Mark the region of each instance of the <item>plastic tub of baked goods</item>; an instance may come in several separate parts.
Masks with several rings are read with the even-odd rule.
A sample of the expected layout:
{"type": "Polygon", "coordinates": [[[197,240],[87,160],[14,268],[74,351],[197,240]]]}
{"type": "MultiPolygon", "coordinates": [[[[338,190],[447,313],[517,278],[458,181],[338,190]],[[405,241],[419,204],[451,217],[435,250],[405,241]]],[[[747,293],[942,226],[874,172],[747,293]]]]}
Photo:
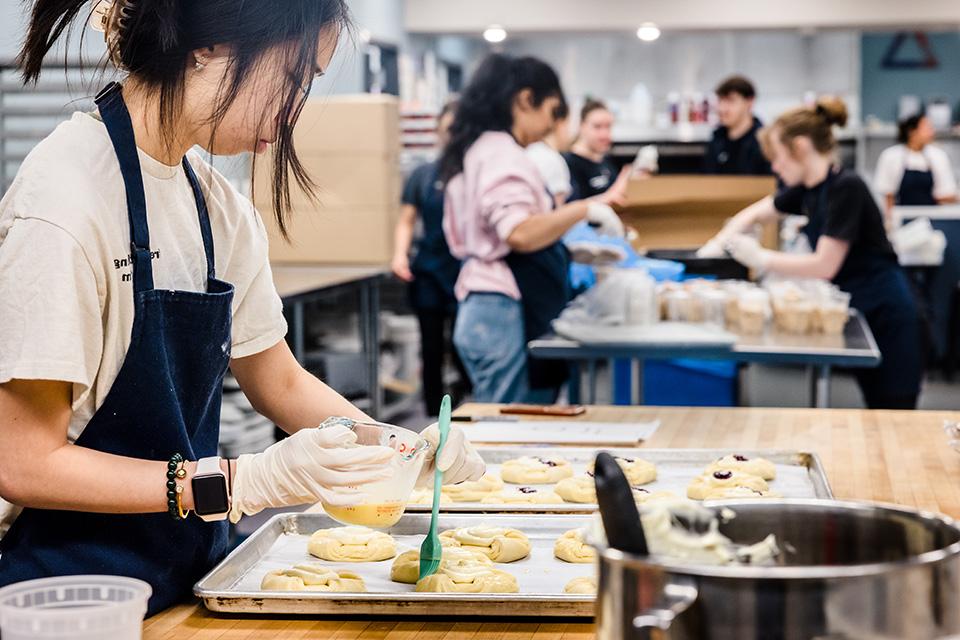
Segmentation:
{"type": "Polygon", "coordinates": [[[429,443],[416,432],[384,423],[355,421],[348,418],[336,417],[327,420],[321,426],[339,424],[350,428],[357,436],[356,446],[385,446],[396,450],[396,455],[388,462],[394,471],[387,479],[362,487],[362,501],[352,505],[333,505],[321,503],[327,515],[342,523],[381,529],[391,527],[400,520],[423,466],[429,443]]]}
{"type": "Polygon", "coordinates": [[[837,290],[829,293],[820,300],[816,308],[817,325],[820,331],[827,335],[838,335],[842,334],[849,318],[850,294],[837,290]]]}
{"type": "Polygon", "coordinates": [[[41,638],[52,640],[139,640],[142,636],[142,622],[152,590],[149,584],[136,579],[112,576],[82,575],[66,577],[46,578],[16,583],[0,589],[0,630],[3,640],[23,640],[41,638]]]}

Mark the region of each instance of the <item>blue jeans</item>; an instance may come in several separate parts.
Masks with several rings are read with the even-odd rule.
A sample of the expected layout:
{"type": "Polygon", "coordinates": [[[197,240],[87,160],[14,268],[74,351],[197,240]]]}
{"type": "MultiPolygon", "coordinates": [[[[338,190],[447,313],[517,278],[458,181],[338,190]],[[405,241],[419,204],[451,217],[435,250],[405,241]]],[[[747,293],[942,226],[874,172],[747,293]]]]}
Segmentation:
{"type": "Polygon", "coordinates": [[[552,403],[552,392],[538,390],[531,392],[528,381],[526,345],[522,306],[520,302],[501,294],[489,293],[473,293],[460,304],[454,329],[453,342],[471,379],[475,401],[493,403],[552,403]]]}

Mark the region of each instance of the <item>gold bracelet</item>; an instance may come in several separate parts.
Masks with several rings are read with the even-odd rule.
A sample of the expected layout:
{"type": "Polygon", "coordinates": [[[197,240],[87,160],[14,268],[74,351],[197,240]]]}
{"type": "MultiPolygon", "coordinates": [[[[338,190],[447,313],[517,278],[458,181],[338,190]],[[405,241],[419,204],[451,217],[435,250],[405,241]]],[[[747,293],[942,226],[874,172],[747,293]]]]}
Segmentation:
{"type": "MultiPolygon", "coordinates": [[[[184,486],[178,482],[176,488],[176,504],[179,517],[182,520],[187,518],[190,514],[190,510],[184,510],[182,504],[182,498],[184,490],[184,486]]],[[[181,460],[179,467],[176,472],[176,478],[179,480],[183,480],[186,476],[185,462],[181,460]]]]}

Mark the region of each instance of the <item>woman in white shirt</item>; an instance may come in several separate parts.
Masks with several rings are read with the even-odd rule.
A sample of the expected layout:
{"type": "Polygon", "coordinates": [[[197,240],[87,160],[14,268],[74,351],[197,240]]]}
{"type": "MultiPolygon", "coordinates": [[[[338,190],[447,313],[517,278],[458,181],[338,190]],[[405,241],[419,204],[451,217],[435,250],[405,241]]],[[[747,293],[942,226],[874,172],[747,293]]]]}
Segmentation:
{"type": "Polygon", "coordinates": [[[562,154],[567,151],[570,145],[568,126],[569,109],[565,102],[556,111],[554,125],[550,133],[541,141],[533,143],[526,148],[527,155],[533,161],[557,207],[561,207],[567,201],[572,189],[570,171],[562,154]]]}
{"type": "Polygon", "coordinates": [[[949,158],[943,150],[932,144],[936,134],[928,118],[917,114],[902,121],[899,125],[898,144],[883,151],[879,159],[876,172],[875,187],[885,198],[885,215],[887,228],[892,224],[892,213],[894,205],[911,206],[922,206],[957,202],[957,188],[953,168],[949,158]]]}
{"type": "MultiPolygon", "coordinates": [[[[40,577],[97,573],[135,577],[151,583],[150,615],[189,596],[193,584],[227,553],[227,522],[265,509],[310,503],[351,504],[369,483],[391,476],[391,447],[355,447],[357,436],[346,425],[316,427],[332,415],[368,421],[364,413],[297,364],[285,341],[286,325],[270,272],[266,232],[258,212],[193,147],[224,155],[274,150],[274,215],[283,229],[292,179],[309,188],[311,182],[294,150],[293,128],[313,78],[327,68],[340,34],[350,23],[346,0],[288,0],[282,3],[231,0],[100,0],[92,10],[124,83],[111,83],[96,97],[97,111],[76,114],[30,151],[0,207],[0,586],[40,577]],[[229,367],[255,409],[292,435],[262,452],[225,461],[217,457],[223,376],[229,367]]],[[[35,82],[47,68],[44,59],[77,16],[87,17],[87,0],[35,0],[19,63],[24,81],[35,82]]],[[[457,429],[436,458],[433,454],[440,434],[435,426],[423,432],[433,445],[427,466],[448,469],[443,478],[451,483],[483,475],[483,463],[457,429]]]]}

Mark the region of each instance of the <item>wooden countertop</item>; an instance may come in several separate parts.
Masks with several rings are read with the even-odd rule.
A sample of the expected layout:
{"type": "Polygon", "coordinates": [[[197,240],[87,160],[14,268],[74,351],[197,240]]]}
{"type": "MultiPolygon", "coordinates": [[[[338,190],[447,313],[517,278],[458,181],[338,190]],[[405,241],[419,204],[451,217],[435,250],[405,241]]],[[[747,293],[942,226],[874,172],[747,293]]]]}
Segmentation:
{"type": "MultiPolygon", "coordinates": [[[[653,448],[802,449],[820,454],[836,498],[888,502],[941,512],[960,519],[960,454],[949,448],[942,426],[944,419],[960,420],[960,412],[903,412],[850,410],[591,407],[581,420],[628,422],[661,419],[661,427],[644,446],[653,448]]],[[[342,640],[456,640],[481,639],[586,640],[593,637],[593,624],[581,621],[464,621],[392,619],[324,619],[213,615],[198,604],[181,605],[144,622],[144,640],[240,640],[268,634],[271,640],[335,638],[342,640]]],[[[466,405],[457,410],[462,415],[496,414],[496,406],[466,405]]]]}

